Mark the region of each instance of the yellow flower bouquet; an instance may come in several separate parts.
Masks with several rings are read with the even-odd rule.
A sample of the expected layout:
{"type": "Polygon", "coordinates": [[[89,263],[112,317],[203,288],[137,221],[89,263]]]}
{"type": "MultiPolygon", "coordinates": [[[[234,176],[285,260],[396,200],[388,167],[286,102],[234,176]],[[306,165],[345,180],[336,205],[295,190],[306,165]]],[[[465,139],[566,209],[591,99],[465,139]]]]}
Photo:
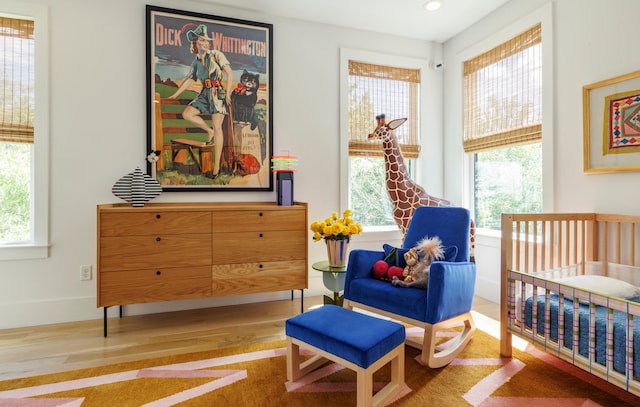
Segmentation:
{"type": "Polygon", "coordinates": [[[348,209],[344,211],[342,218],[338,216],[337,212],[333,212],[331,216],[323,221],[316,221],[311,224],[310,229],[313,233],[313,240],[318,241],[322,239],[329,240],[345,240],[349,241],[352,235],[359,234],[362,232],[362,226],[354,221],[352,217],[352,211],[348,209]]]}

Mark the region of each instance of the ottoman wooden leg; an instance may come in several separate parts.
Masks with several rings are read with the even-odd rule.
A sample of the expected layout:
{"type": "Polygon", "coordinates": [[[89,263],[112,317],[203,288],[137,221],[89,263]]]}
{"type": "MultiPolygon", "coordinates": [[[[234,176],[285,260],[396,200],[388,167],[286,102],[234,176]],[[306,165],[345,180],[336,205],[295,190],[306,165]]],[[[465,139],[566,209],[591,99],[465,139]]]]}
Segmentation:
{"type": "Polygon", "coordinates": [[[357,370],[357,407],[372,407],[373,405],[372,392],[373,394],[373,374],[374,372],[368,369],[361,369],[361,368],[357,370]]]}
{"type": "Polygon", "coordinates": [[[287,337],[286,343],[287,353],[286,360],[287,358],[287,381],[296,381],[300,376],[300,362],[299,345],[293,344],[291,338],[287,337]]]}
{"type": "Polygon", "coordinates": [[[329,360],[327,357],[322,356],[322,351],[303,343],[303,346],[309,348],[317,354],[304,362],[300,363],[300,347],[298,341],[288,336],[286,342],[287,346],[287,380],[292,382],[326,364],[329,360]]]}
{"type": "MultiPolygon", "coordinates": [[[[360,404],[361,394],[358,390],[358,406],[372,406],[374,407],[383,406],[399,394],[405,384],[404,375],[404,344],[401,344],[367,369],[370,375],[369,380],[372,384],[372,379],[373,373],[391,361],[391,381],[386,385],[377,393],[372,398],[372,388],[368,389],[368,392],[362,395],[362,404],[360,404]]],[[[360,386],[360,379],[357,384],[360,386]]]]}

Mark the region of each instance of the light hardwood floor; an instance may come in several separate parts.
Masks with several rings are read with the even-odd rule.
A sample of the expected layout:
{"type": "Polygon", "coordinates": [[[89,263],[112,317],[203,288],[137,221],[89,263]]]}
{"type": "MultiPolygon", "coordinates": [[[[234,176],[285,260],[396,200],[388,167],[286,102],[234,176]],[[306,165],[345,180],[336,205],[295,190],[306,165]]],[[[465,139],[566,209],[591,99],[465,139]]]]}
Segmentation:
{"type": "MultiPolygon", "coordinates": [[[[301,308],[300,299],[288,300],[146,315],[126,316],[126,308],[124,318],[109,318],[108,337],[103,337],[103,319],[70,323],[0,330],[0,380],[44,374],[183,353],[188,353],[261,342],[285,339],[284,328],[286,319],[298,314],[301,308]]],[[[499,305],[477,297],[474,302],[474,310],[494,319],[499,319],[499,305]]],[[[322,304],[322,296],[304,298],[304,308],[308,309],[322,304]]]]}

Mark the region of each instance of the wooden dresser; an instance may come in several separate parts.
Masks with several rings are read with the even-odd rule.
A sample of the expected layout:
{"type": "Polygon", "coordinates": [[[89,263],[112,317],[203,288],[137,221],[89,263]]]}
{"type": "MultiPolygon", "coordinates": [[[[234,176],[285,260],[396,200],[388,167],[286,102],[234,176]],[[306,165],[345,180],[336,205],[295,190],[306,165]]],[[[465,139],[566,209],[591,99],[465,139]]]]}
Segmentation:
{"type": "Polygon", "coordinates": [[[270,202],[234,202],[230,203],[151,203],[136,209],[129,204],[106,204],[97,206],[97,307],[104,307],[104,336],[107,334],[107,307],[118,305],[278,291],[308,288],[308,264],[307,253],[308,235],[307,204],[298,202],[291,206],[280,206],[270,202]]]}

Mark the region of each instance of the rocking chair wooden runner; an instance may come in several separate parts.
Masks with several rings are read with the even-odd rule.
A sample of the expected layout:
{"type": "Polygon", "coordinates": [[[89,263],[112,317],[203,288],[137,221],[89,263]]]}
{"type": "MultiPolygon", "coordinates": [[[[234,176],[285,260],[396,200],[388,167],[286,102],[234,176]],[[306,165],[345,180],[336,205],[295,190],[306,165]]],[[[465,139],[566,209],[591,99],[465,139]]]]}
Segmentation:
{"type": "Polygon", "coordinates": [[[468,209],[457,207],[439,207],[425,206],[417,208],[410,222],[400,253],[411,248],[420,240],[427,237],[440,237],[444,247],[456,246],[457,254],[449,261],[436,261],[431,264],[427,289],[397,287],[388,282],[374,278],[371,273],[374,262],[385,259],[385,252],[359,249],[351,250],[345,279],[344,306],[350,309],[354,307],[366,310],[401,321],[424,329],[424,336],[422,341],[407,337],[406,345],[421,349],[421,363],[432,368],[438,368],[449,364],[465,347],[472,337],[475,327],[471,312],[475,288],[476,272],[475,264],[469,261],[470,215],[468,209]],[[444,344],[437,344],[436,333],[456,327],[456,336],[444,344]]]}

